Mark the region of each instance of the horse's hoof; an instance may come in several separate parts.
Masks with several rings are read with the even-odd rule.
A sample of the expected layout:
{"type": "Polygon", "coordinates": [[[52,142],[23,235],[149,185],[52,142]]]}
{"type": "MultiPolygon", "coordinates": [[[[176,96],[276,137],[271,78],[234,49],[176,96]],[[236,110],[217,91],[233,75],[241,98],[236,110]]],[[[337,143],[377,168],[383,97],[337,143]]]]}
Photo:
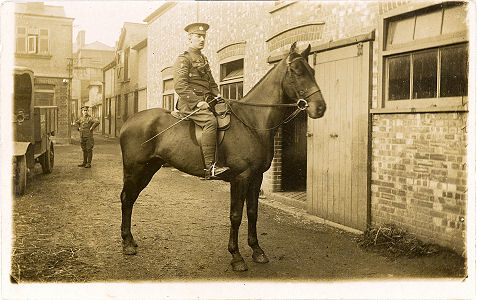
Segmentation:
{"type": "Polygon", "coordinates": [[[137,245],[134,241],[133,243],[129,243],[127,244],[123,243],[123,254],[128,255],[133,255],[137,254],[137,250],[136,249],[137,245]]]}
{"type": "Polygon", "coordinates": [[[236,261],[234,258],[231,262],[232,267],[233,271],[239,272],[243,272],[248,270],[248,268],[246,264],[243,259],[237,259],[236,261]]]}
{"type": "Polygon", "coordinates": [[[267,256],[263,253],[255,254],[255,252],[252,256],[254,262],[264,264],[269,262],[269,260],[267,256]]]}

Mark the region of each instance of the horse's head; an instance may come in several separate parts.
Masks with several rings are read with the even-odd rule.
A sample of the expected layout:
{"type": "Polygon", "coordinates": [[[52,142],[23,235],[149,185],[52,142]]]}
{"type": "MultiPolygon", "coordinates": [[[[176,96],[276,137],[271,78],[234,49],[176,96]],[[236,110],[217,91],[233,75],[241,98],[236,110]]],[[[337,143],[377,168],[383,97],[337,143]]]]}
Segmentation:
{"type": "Polygon", "coordinates": [[[287,66],[287,71],[284,82],[284,89],[287,97],[292,100],[297,102],[300,108],[306,109],[307,112],[310,117],[315,119],[323,116],[326,109],[326,105],[320,89],[315,80],[315,70],[309,65],[308,61],[311,45],[309,45],[302,53],[298,53],[296,47],[296,41],[291,47],[288,56],[284,60],[287,66]]]}

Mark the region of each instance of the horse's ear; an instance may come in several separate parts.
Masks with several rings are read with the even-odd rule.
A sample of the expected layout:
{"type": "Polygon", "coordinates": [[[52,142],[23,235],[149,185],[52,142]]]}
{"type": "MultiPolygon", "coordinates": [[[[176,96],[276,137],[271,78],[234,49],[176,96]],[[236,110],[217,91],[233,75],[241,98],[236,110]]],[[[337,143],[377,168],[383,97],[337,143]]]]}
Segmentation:
{"type": "Polygon", "coordinates": [[[290,54],[295,53],[296,53],[296,46],[297,42],[295,42],[291,45],[290,50],[290,54]]]}
{"type": "Polygon", "coordinates": [[[304,60],[308,60],[308,57],[310,53],[311,49],[311,45],[309,44],[308,46],[301,54],[302,57],[306,59],[304,60]]]}

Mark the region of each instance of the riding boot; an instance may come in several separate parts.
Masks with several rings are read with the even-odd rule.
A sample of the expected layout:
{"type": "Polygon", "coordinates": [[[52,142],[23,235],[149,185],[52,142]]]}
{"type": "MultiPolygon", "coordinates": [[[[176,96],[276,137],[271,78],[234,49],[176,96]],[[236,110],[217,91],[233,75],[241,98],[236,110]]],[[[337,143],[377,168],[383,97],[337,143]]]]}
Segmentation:
{"type": "Polygon", "coordinates": [[[87,162],[85,166],[85,168],[91,168],[91,164],[93,151],[92,150],[88,150],[87,162]]]}
{"type": "Polygon", "coordinates": [[[205,169],[205,173],[204,178],[205,180],[218,179],[220,178],[216,176],[219,175],[229,170],[229,168],[227,167],[216,167],[215,164],[215,154],[216,146],[214,145],[202,145],[202,150],[204,159],[205,169]]]}
{"type": "Polygon", "coordinates": [[[78,167],[86,167],[84,166],[88,163],[87,162],[88,155],[86,150],[83,150],[83,163],[78,165],[78,167]]]}

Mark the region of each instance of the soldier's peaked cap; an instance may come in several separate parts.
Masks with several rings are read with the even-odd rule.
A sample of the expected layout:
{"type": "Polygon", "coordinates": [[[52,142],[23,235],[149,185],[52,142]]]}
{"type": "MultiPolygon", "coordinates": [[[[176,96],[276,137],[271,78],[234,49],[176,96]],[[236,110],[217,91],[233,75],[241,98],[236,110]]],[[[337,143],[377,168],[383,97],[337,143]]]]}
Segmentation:
{"type": "Polygon", "coordinates": [[[207,30],[209,29],[209,25],[205,23],[194,23],[187,25],[184,29],[185,31],[189,33],[200,34],[205,35],[207,30]]]}
{"type": "Polygon", "coordinates": [[[89,109],[89,106],[85,105],[81,107],[81,109],[85,109],[83,108],[89,109]]]}

